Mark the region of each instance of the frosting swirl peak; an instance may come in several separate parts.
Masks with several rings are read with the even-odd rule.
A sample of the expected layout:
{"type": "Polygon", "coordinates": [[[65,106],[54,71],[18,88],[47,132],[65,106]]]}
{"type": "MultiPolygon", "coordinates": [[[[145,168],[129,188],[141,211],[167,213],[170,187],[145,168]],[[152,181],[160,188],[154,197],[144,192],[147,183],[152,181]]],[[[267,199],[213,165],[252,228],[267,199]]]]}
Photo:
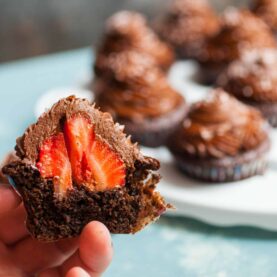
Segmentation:
{"type": "Polygon", "coordinates": [[[107,55],[114,52],[118,52],[127,50],[132,49],[146,53],[152,56],[156,63],[162,67],[162,68],[166,69],[170,66],[174,59],[174,55],[172,49],[168,45],[161,41],[155,33],[151,30],[147,24],[146,18],[142,15],[138,13],[129,11],[122,11],[115,14],[109,18],[107,22],[102,45],[100,45],[99,52],[100,54],[107,55]]]}

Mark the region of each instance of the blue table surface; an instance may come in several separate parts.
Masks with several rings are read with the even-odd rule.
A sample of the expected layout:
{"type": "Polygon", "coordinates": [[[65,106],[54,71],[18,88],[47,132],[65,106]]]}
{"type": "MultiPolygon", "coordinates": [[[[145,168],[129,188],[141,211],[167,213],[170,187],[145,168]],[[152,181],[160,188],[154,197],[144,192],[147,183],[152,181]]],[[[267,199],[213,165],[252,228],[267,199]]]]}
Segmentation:
{"type": "MultiPolygon", "coordinates": [[[[265,231],[258,229],[245,227],[223,228],[214,227],[188,218],[175,218],[163,216],[159,221],[151,225],[136,235],[113,235],[115,254],[112,264],[104,276],[122,277],[127,276],[138,277],[145,276],[192,276],[207,277],[211,276],[220,277],[234,276],[238,277],[253,276],[277,276],[277,233],[265,231]]],[[[90,70],[92,58],[91,51],[87,49],[80,49],[26,60],[13,62],[0,65],[0,93],[1,97],[0,120],[0,153],[1,157],[14,146],[16,137],[22,134],[27,125],[34,121],[34,105],[39,97],[47,90],[56,87],[66,87],[75,85],[78,78],[90,70]]]]}

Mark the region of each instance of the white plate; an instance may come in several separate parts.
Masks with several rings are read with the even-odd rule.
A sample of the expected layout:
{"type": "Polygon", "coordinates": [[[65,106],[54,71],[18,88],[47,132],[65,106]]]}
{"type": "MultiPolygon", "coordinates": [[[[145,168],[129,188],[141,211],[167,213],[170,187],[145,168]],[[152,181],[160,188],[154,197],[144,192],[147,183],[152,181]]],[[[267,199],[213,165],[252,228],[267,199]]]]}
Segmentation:
{"type": "MultiPolygon", "coordinates": [[[[277,130],[272,133],[273,146],[270,156],[270,167],[264,176],[257,176],[241,181],[230,183],[214,184],[201,182],[188,178],[178,171],[175,166],[171,156],[167,149],[162,147],[157,149],[142,147],[143,152],[160,160],[161,164],[161,171],[162,179],[158,187],[167,200],[178,209],[170,214],[177,214],[196,218],[211,224],[222,226],[247,225],[259,227],[271,230],[277,230],[277,145],[274,143],[277,138],[277,130]]],[[[192,81],[196,68],[195,64],[191,62],[177,62],[173,67],[169,74],[169,79],[172,85],[182,93],[190,103],[201,99],[205,97],[210,88],[199,85],[192,81]]],[[[36,115],[40,114],[47,107],[58,99],[61,95],[52,92],[45,94],[36,107],[36,115]]]]}
{"type": "MultiPolygon", "coordinates": [[[[143,148],[144,152],[153,156],[160,160],[162,180],[160,184],[160,190],[170,203],[173,203],[177,209],[174,213],[196,218],[211,224],[222,226],[247,225],[259,227],[271,230],[277,230],[277,145],[273,142],[277,141],[277,131],[272,131],[272,139],[273,145],[269,159],[270,159],[269,168],[264,176],[257,176],[237,182],[216,184],[206,183],[191,179],[185,176],[177,169],[171,156],[167,149],[163,148],[157,149],[143,148]]],[[[210,88],[198,85],[193,81],[196,71],[196,67],[194,63],[190,62],[178,62],[173,67],[169,75],[170,83],[185,96],[189,102],[193,102],[205,97],[210,89],[210,88]]]]}

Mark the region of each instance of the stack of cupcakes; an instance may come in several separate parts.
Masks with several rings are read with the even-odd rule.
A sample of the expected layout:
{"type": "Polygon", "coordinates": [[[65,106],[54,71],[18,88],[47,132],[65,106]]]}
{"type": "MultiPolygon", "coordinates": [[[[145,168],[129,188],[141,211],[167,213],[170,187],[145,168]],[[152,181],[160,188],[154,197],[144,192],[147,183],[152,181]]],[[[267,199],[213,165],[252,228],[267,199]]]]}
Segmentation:
{"type": "Polygon", "coordinates": [[[233,60],[238,59],[243,51],[248,51],[252,49],[275,48],[277,44],[271,31],[267,25],[259,18],[247,10],[238,10],[234,8],[228,8],[222,17],[221,29],[219,33],[209,39],[203,48],[201,53],[197,58],[201,67],[200,79],[204,83],[210,84],[215,82],[218,76],[233,60]]]}
{"type": "Polygon", "coordinates": [[[165,13],[165,14],[158,19],[156,25],[157,31],[161,38],[170,44],[175,50],[179,58],[192,58],[198,55],[199,52],[203,46],[206,39],[218,32],[220,25],[219,20],[217,16],[210,6],[207,0],[175,0],[165,13]]]}
{"type": "Polygon", "coordinates": [[[132,139],[146,146],[155,147],[166,144],[168,138],[175,130],[183,119],[187,111],[187,106],[183,97],[172,88],[168,83],[164,70],[168,67],[172,57],[166,45],[158,40],[158,39],[146,25],[144,18],[139,14],[128,12],[122,12],[112,17],[108,22],[107,33],[105,34],[103,43],[99,49],[95,65],[95,73],[96,77],[94,85],[94,89],[96,96],[96,104],[104,111],[110,112],[115,120],[124,125],[126,132],[132,135],[132,139]]]}
{"type": "Polygon", "coordinates": [[[271,30],[274,30],[273,17],[269,20],[269,10],[267,18],[263,15],[265,4],[268,10],[271,1],[258,1],[252,11],[244,9],[228,8],[220,18],[210,7],[207,0],[174,0],[165,13],[154,22],[158,36],[148,26],[145,18],[140,13],[125,11],[117,13],[108,20],[104,37],[96,55],[94,88],[96,104],[104,111],[110,112],[114,119],[125,126],[126,132],[132,135],[133,140],[150,147],[167,146],[174,157],[177,165],[186,175],[202,180],[216,182],[236,181],[264,173],[267,165],[267,155],[270,148],[269,125],[263,116],[267,118],[271,125],[277,126],[277,43],[271,30]],[[211,91],[207,99],[194,104],[189,108],[183,97],[168,84],[166,73],[176,58],[191,58],[197,61],[200,67],[200,78],[202,82],[222,87],[211,91]]]}

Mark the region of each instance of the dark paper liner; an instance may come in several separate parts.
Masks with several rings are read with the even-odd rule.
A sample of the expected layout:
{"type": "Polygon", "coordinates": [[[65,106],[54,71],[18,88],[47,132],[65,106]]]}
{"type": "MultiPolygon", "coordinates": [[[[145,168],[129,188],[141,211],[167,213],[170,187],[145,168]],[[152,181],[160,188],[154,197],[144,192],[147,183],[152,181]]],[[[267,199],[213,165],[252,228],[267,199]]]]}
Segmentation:
{"type": "Polygon", "coordinates": [[[252,106],[260,110],[264,117],[267,119],[271,126],[276,128],[277,126],[277,101],[275,104],[274,102],[270,103],[262,103],[247,101],[243,100],[244,103],[252,106]]]}
{"type": "Polygon", "coordinates": [[[218,63],[219,64],[213,63],[205,63],[199,62],[199,69],[195,77],[196,81],[204,85],[211,85],[215,84],[220,74],[224,71],[227,66],[227,62],[226,64],[218,63]]]}
{"type": "Polygon", "coordinates": [[[117,119],[121,124],[125,125],[125,132],[131,135],[133,142],[138,142],[144,146],[153,147],[158,147],[166,144],[169,138],[172,134],[179,126],[188,112],[188,107],[185,102],[176,109],[169,114],[164,115],[158,118],[146,120],[140,124],[129,121],[117,119]]]}
{"type": "Polygon", "coordinates": [[[252,176],[258,175],[262,175],[265,171],[268,165],[267,158],[267,154],[269,150],[270,146],[269,141],[265,141],[257,150],[247,152],[236,157],[232,157],[214,160],[187,159],[185,159],[179,156],[175,155],[176,161],[179,168],[187,175],[194,178],[210,182],[229,182],[236,181],[248,178],[252,176]]]}

